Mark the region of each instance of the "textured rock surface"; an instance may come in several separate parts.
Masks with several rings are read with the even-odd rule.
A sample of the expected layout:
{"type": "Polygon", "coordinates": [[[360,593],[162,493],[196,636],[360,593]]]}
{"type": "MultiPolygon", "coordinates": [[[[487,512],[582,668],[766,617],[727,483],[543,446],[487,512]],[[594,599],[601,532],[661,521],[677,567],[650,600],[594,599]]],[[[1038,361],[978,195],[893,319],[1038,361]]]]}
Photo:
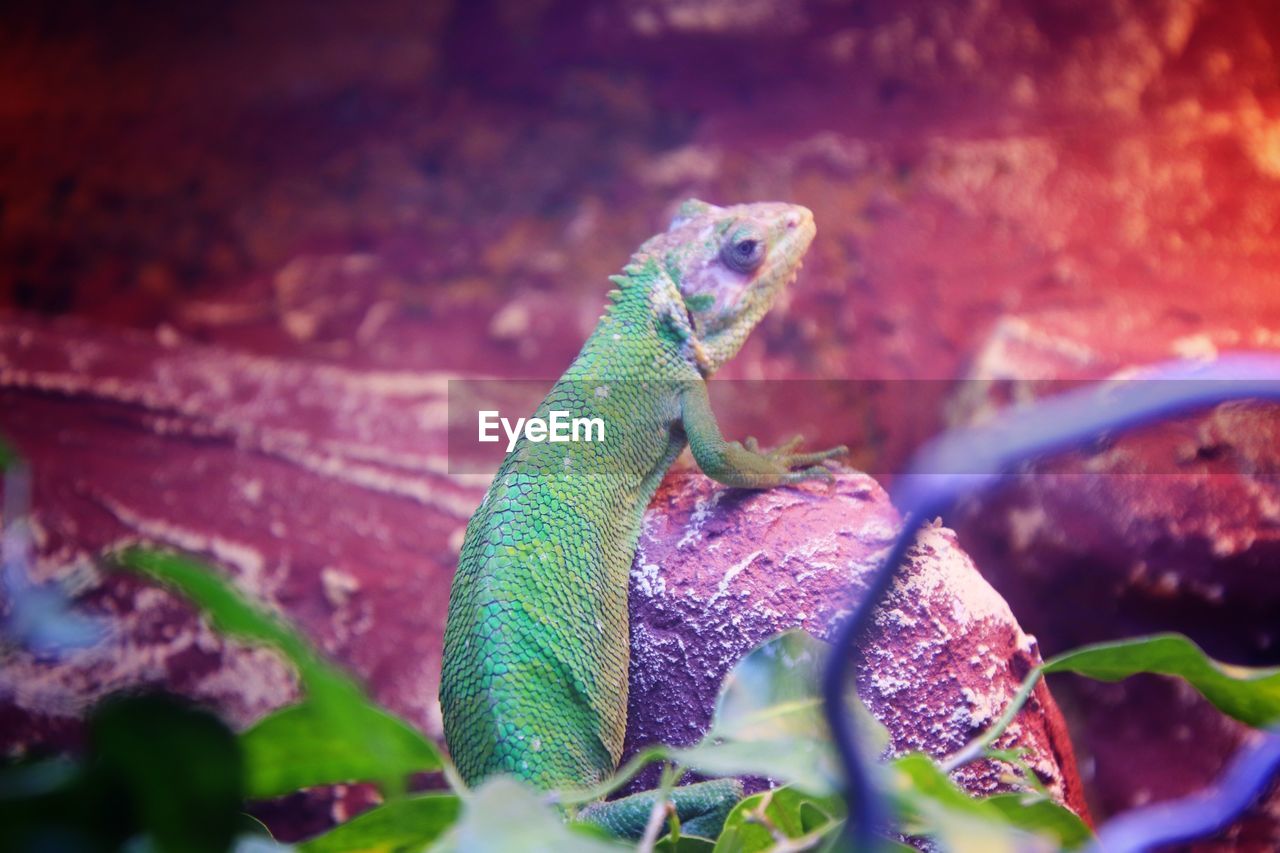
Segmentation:
{"type": "MultiPolygon", "coordinates": [[[[1280,657],[1280,408],[1230,403],[1195,416],[1111,438],[1101,446],[1027,467],[1010,483],[970,501],[954,515],[961,540],[1049,654],[1087,643],[1164,630],[1185,632],[1213,654],[1230,662],[1275,665],[1280,657]]],[[[1083,775],[1105,814],[1190,793],[1215,780],[1251,730],[1222,716],[1191,690],[1152,678],[1105,686],[1066,678],[1054,684],[1065,696],[1080,739],[1083,775]]],[[[1132,328],[1109,327],[1099,316],[1059,315],[1006,317],[983,350],[951,411],[957,422],[984,417],[1006,400],[1036,397],[1063,389],[1063,380],[1125,374],[1138,365],[1175,357],[1213,358],[1223,348],[1270,349],[1277,345],[1276,329],[1258,325],[1236,329],[1207,328],[1191,337],[1176,334],[1176,322],[1135,314],[1132,328]]],[[[1226,850],[1254,838],[1280,839],[1280,794],[1274,793],[1217,842],[1226,850]]]]}
{"type": "MultiPolygon", "coordinates": [[[[631,600],[633,645],[628,752],[660,739],[683,746],[696,742],[705,731],[723,674],[750,648],[777,632],[799,626],[822,638],[891,542],[899,520],[884,491],[866,474],[843,472],[834,487],[809,486],[756,493],[726,489],[687,469],[669,476],[646,516],[645,529],[633,569],[631,600]]],[[[857,676],[860,696],[889,731],[893,752],[919,750],[940,757],[953,753],[996,720],[1039,655],[1034,639],[1022,632],[1007,605],[983,579],[947,529],[931,528],[924,535],[864,640],[865,662],[857,676]]],[[[1057,707],[1042,684],[999,743],[1028,748],[1030,764],[1054,796],[1087,815],[1070,742],[1057,707]]],[[[998,765],[981,761],[959,771],[958,778],[972,792],[1005,790],[998,765]]]]}
{"type": "MultiPolygon", "coordinates": [[[[288,669],[269,653],[228,644],[199,622],[184,604],[129,577],[104,573],[94,565],[100,551],[136,539],[197,552],[228,571],[241,588],[287,615],[323,649],[367,681],[378,699],[438,738],[440,730],[437,690],[445,606],[462,530],[485,485],[474,477],[449,477],[444,459],[444,379],[430,375],[361,371],[163,342],[152,336],[106,332],[76,323],[0,323],[0,429],[33,464],[38,579],[61,578],[74,588],[79,609],[108,617],[115,630],[105,644],[56,662],[13,653],[0,662],[0,750],[9,755],[74,745],[79,735],[77,717],[92,701],[113,690],[162,685],[213,705],[239,726],[292,699],[296,689],[288,669]]],[[[276,827],[316,830],[327,823],[324,813],[299,820],[315,804],[299,802],[276,827]]],[[[369,799],[357,789],[339,790],[333,814],[369,799]]]]}

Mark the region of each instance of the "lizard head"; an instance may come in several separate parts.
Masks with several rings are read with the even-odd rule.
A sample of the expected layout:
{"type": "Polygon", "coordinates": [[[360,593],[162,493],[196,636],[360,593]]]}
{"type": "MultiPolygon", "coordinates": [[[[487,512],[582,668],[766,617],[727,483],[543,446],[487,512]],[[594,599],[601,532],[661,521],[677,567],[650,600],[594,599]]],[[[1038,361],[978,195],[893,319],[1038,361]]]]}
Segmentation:
{"type": "Polygon", "coordinates": [[[657,260],[676,291],[670,311],[679,314],[677,324],[691,336],[690,344],[704,373],[712,372],[737,352],[751,331],[798,272],[816,230],[812,214],[806,207],[783,203],[754,203],[720,207],[696,200],[684,201],[667,231],[651,239],[641,251],[657,260]]]}

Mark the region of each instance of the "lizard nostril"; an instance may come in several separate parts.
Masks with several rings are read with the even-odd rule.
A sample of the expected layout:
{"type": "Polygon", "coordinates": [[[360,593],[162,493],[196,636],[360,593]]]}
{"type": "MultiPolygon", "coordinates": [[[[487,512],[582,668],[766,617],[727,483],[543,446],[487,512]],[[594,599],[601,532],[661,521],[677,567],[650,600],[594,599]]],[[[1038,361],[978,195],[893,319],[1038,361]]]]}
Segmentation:
{"type": "Polygon", "coordinates": [[[788,229],[793,229],[799,226],[799,219],[798,215],[792,214],[785,219],[785,224],[788,229]]]}

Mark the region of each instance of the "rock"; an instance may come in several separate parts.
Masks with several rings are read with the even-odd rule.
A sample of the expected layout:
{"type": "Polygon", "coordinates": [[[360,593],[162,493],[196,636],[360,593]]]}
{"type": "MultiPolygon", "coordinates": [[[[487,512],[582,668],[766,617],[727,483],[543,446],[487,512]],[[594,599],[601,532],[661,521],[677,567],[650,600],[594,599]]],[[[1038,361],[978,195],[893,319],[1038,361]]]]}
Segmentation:
{"type": "MultiPolygon", "coordinates": [[[[1217,658],[1240,664],[1271,665],[1280,662],[1280,571],[1280,406],[1233,403],[1104,440],[1099,445],[1027,466],[1011,481],[966,501],[952,516],[961,541],[1050,655],[1087,643],[1162,631],[1184,632],[1217,658]]],[[[1224,349],[1275,349],[1275,331],[1261,325],[1209,328],[1188,335],[1183,319],[1136,311],[1121,319],[1077,312],[1012,316],[1000,321],[950,409],[954,424],[983,420],[1007,402],[1033,399],[1063,390],[1070,380],[1132,374],[1141,365],[1181,357],[1212,359],[1224,349]]],[[[1151,678],[1107,686],[1066,678],[1059,685],[1072,714],[1095,803],[1104,814],[1192,793],[1215,781],[1251,729],[1221,716],[1195,693],[1151,678]]],[[[1280,838],[1280,793],[1273,793],[1215,844],[1262,834],[1280,838]]]]}
{"type": "MultiPolygon", "coordinates": [[[[722,677],[749,649],[775,633],[798,626],[824,638],[891,543],[900,520],[885,493],[868,475],[843,471],[832,488],[816,485],[759,492],[727,489],[688,469],[671,473],[647,513],[632,576],[631,607],[633,649],[627,755],[652,742],[692,745],[705,732],[722,677]]],[[[1007,605],[983,579],[947,529],[927,528],[863,641],[864,663],[856,675],[860,696],[889,731],[893,753],[919,750],[940,758],[955,752],[996,720],[1031,667],[1041,662],[1035,640],[1022,632],[1007,605]]],[[[1088,814],[1067,733],[1054,700],[1042,683],[998,744],[1030,749],[1029,763],[1055,797],[1086,818],[1088,814]]],[[[961,769],[956,777],[968,791],[985,794],[1008,789],[998,766],[985,760],[961,769]]]]}
{"type": "MultiPolygon", "coordinates": [[[[1122,322],[1137,305],[1217,321],[1242,308],[1271,319],[1280,315],[1272,225],[1278,215],[1274,61],[1267,22],[1252,0],[1192,4],[1170,0],[948,2],[725,0],[584,0],[553,4],[419,4],[382,0],[357,11],[285,0],[268,12],[255,9],[80,10],[51,24],[36,10],[16,14],[0,65],[0,93],[15,131],[0,164],[0,304],[150,328],[163,321],[183,333],[260,352],[401,368],[556,376],[578,345],[562,314],[598,313],[606,280],[685,194],[726,202],[750,196],[787,197],[814,209],[821,231],[788,322],[771,320],[737,360],[739,376],[831,376],[887,379],[952,378],[1003,310],[1097,310],[1122,322]],[[530,304],[525,320],[507,315],[490,336],[490,323],[511,305],[530,304]],[[101,62],[96,51],[122,50],[130,62],[101,62]],[[330,269],[360,258],[378,259],[363,270],[330,269]]],[[[937,428],[936,407],[913,396],[898,407],[881,404],[870,436],[892,465],[937,428]]]]}
{"type": "MultiPolygon", "coordinates": [[[[288,617],[319,647],[362,679],[377,699],[439,740],[441,732],[437,695],[445,607],[457,551],[449,547],[482,494],[480,478],[449,475],[444,451],[445,380],[429,375],[357,370],[265,357],[67,321],[51,323],[0,318],[0,432],[30,461],[34,479],[33,515],[37,544],[36,579],[69,583],[77,610],[104,617],[114,630],[104,644],[52,661],[16,651],[0,660],[0,752],[12,756],[70,748],[79,741],[79,718],[92,703],[113,690],[162,686],[211,706],[235,726],[245,726],[297,696],[292,673],[273,653],[228,641],[203,624],[186,604],[138,579],[102,570],[95,562],[104,550],[137,540],[195,552],[227,572],[237,587],[288,617]]],[[[358,785],[305,821],[271,824],[289,837],[325,825],[342,803],[368,804],[358,785]]],[[[300,812],[298,799],[271,814],[300,812]]]]}
{"type": "MultiPolygon", "coordinates": [[[[1280,663],[1280,572],[1266,570],[1280,562],[1280,407],[1230,402],[1199,414],[1111,437],[1089,450],[1067,454],[1027,468],[1013,483],[968,501],[956,517],[957,529],[987,575],[1052,654],[1088,642],[1164,630],[1185,632],[1215,655],[1240,663],[1280,663]]],[[[1025,401],[1063,391],[1074,379],[1132,375],[1143,365],[1180,357],[1214,358],[1222,348],[1261,349],[1275,342],[1269,329],[1207,331],[1192,337],[1176,337],[1176,324],[1154,322],[1143,332],[1116,337],[1096,315],[1006,317],[983,349],[952,405],[953,425],[983,420],[1009,401],[1025,401]]]]}

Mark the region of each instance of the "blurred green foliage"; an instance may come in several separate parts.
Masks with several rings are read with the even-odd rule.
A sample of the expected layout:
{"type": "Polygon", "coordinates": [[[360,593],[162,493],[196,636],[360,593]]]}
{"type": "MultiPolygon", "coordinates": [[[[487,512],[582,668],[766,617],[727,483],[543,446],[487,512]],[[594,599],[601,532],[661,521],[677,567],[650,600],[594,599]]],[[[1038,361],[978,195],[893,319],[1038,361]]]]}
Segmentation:
{"type": "MultiPolygon", "coordinates": [[[[828,647],[800,631],[785,632],[751,651],[724,680],[710,730],[702,742],[690,748],[649,747],[608,783],[592,791],[537,792],[509,778],[493,778],[475,790],[465,790],[430,740],[372,701],[353,678],[329,662],[281,618],[240,595],[215,569],[188,557],[132,548],[114,556],[117,564],[158,581],[194,602],[217,629],[237,639],[273,647],[296,669],[304,696],[299,703],[274,712],[237,737],[213,715],[169,696],[135,696],[110,699],[91,713],[83,758],[26,762],[0,770],[0,832],[19,849],[206,851],[263,851],[293,849],[273,843],[241,810],[245,800],[268,798],[319,784],[373,780],[384,794],[384,803],[296,847],[305,853],[349,851],[544,851],[595,853],[636,848],[571,820],[575,806],[622,787],[647,762],[667,761],[666,781],[692,770],[703,774],[769,777],[783,786],[746,797],[734,807],[717,839],[684,835],[673,818],[663,818],[640,847],[668,853],[733,853],[835,849],[846,814],[817,687],[828,647]],[[444,769],[454,791],[405,794],[410,774],[444,769]]],[[[898,756],[880,767],[880,786],[891,798],[897,829],[904,838],[925,838],[944,850],[1070,850],[1090,842],[1093,834],[1075,814],[1053,801],[1016,752],[989,748],[1044,672],[1070,672],[1111,680],[1146,671],[1185,678],[1226,713],[1256,725],[1280,718],[1280,674],[1221,665],[1176,634],[1082,648],[1054,659],[1035,671],[996,726],[946,763],[917,753],[898,756]],[[983,798],[964,793],[944,769],[980,759],[1001,761],[1016,791],[983,798]]],[[[880,754],[888,745],[887,733],[851,695],[866,749],[880,754]]],[[[910,849],[898,841],[886,840],[885,850],[910,849]]]]}
{"type": "Polygon", "coordinates": [[[272,713],[245,732],[239,740],[248,764],[247,796],[266,799],[320,784],[355,781],[376,781],[389,797],[403,792],[408,774],[442,769],[442,759],[434,744],[406,722],[373,704],[353,678],[321,657],[297,632],[276,616],[245,600],[210,567],[184,557],[134,548],[117,555],[119,565],[147,575],[196,602],[218,630],[238,639],[260,642],[279,651],[296,668],[304,694],[303,702],[272,713]]]}
{"type": "Polygon", "coordinates": [[[216,716],[168,695],[137,695],[112,699],[97,707],[88,719],[86,756],[80,761],[58,759],[30,762],[6,768],[0,775],[0,824],[7,849],[105,851],[143,843],[143,849],[215,853],[229,849],[238,833],[251,824],[242,817],[243,760],[234,735],[216,716]]]}
{"type": "MultiPolygon", "coordinates": [[[[837,768],[817,687],[826,659],[827,646],[802,631],[794,630],[782,634],[748,653],[729,673],[722,684],[709,732],[697,746],[669,751],[669,757],[680,765],[710,776],[761,775],[788,782],[819,795],[834,794],[839,788],[837,768]]],[[[852,695],[851,706],[857,708],[865,748],[878,755],[888,745],[888,733],[852,695]]]]}
{"type": "Polygon", "coordinates": [[[457,822],[461,809],[461,799],[453,793],[429,793],[400,799],[358,815],[348,822],[297,846],[302,853],[340,853],[344,851],[373,849],[390,851],[417,850],[434,841],[457,822]]]}

